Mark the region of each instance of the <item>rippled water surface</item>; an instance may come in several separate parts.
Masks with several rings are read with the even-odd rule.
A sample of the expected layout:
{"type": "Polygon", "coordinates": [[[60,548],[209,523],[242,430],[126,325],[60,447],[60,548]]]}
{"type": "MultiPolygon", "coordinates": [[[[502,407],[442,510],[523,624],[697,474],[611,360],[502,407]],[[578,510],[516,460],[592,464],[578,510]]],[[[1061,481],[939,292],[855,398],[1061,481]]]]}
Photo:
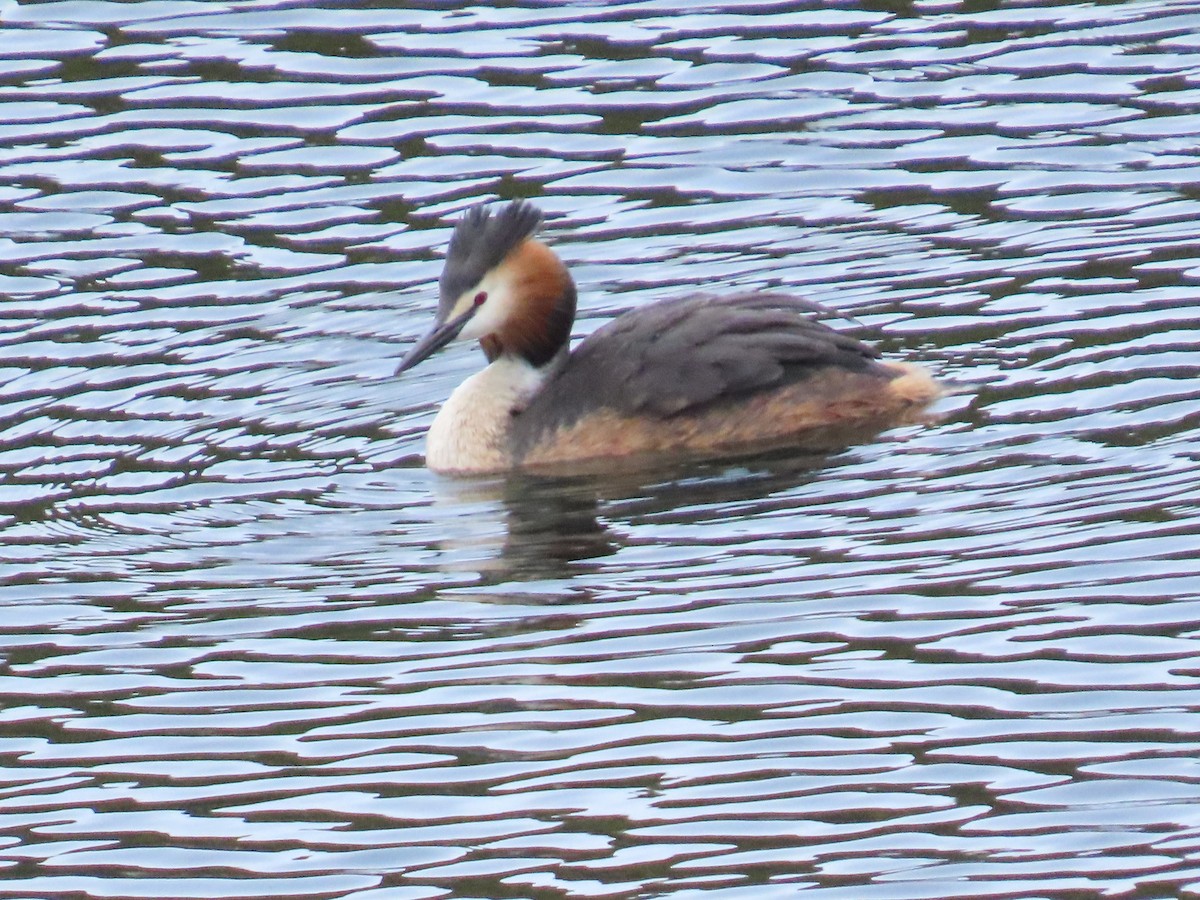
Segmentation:
{"type": "Polygon", "coordinates": [[[742,898],[1200,897],[1200,329],[1200,4],[1155,2],[997,4],[760,2],[453,5],[0,0],[0,896],[15,898],[742,898]],[[422,436],[438,404],[481,358],[465,347],[394,379],[397,357],[429,324],[448,226],[472,202],[535,198],[582,291],[581,335],[617,312],[691,289],[786,288],[846,312],[890,356],[922,363],[956,386],[932,426],[903,428],[825,459],[788,455],[591,479],[446,481],[422,468],[422,436]]]}

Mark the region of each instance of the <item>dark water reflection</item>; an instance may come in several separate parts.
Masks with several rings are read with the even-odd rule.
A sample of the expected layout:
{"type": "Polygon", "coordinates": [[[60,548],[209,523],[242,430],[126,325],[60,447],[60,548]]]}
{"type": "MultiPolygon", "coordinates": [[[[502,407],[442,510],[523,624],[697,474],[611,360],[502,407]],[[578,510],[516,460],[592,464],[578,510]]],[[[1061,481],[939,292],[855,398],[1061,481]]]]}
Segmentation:
{"type": "Polygon", "coordinates": [[[1147,897],[1200,895],[1198,436],[1200,5],[1170,1],[1031,5],[728,3],[693,10],[658,2],[425,9],[381,6],[7,0],[0,16],[0,897],[599,898],[1147,897]],[[475,352],[444,353],[408,380],[390,376],[402,348],[427,325],[449,221],[483,197],[535,197],[583,292],[582,334],[617,311],[692,288],[788,288],[852,315],[890,354],[922,362],[962,389],[939,405],[940,420],[821,458],[795,454],[576,478],[443,481],[421,467],[421,438],[436,405],[479,361],[475,352]]]}

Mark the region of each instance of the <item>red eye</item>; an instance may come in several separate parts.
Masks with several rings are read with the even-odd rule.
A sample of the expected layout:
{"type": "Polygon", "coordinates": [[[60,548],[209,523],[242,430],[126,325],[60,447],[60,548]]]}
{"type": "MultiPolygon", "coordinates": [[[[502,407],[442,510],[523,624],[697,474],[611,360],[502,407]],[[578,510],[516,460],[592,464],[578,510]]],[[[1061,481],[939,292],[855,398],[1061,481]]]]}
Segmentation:
{"type": "Polygon", "coordinates": [[[475,306],[480,306],[486,301],[488,296],[486,292],[482,291],[476,294],[473,301],[475,306]]]}

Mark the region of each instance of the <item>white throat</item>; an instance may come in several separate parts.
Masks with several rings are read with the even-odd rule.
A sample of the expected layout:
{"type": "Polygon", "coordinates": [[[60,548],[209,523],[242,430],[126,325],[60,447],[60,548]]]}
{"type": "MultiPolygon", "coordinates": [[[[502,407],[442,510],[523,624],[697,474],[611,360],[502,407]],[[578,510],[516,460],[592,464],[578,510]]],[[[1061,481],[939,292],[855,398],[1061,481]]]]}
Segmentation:
{"type": "Polygon", "coordinates": [[[457,473],[480,473],[504,471],[512,465],[510,433],[513,415],[523,409],[547,376],[547,371],[533,366],[522,358],[504,354],[481,371],[464,380],[452,393],[435,418],[427,434],[426,465],[435,471],[457,473]]]}

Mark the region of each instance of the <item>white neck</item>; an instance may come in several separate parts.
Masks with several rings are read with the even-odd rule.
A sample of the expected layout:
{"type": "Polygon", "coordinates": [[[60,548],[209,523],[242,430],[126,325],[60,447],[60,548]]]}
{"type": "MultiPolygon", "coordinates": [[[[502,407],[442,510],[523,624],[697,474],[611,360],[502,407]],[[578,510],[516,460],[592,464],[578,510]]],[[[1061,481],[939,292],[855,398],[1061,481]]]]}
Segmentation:
{"type": "Polygon", "coordinates": [[[533,366],[520,357],[504,354],[481,371],[469,377],[454,390],[435,418],[427,434],[426,465],[435,471],[454,473],[482,473],[504,471],[512,465],[510,434],[512,416],[523,408],[545,380],[547,372],[533,366]]]}

